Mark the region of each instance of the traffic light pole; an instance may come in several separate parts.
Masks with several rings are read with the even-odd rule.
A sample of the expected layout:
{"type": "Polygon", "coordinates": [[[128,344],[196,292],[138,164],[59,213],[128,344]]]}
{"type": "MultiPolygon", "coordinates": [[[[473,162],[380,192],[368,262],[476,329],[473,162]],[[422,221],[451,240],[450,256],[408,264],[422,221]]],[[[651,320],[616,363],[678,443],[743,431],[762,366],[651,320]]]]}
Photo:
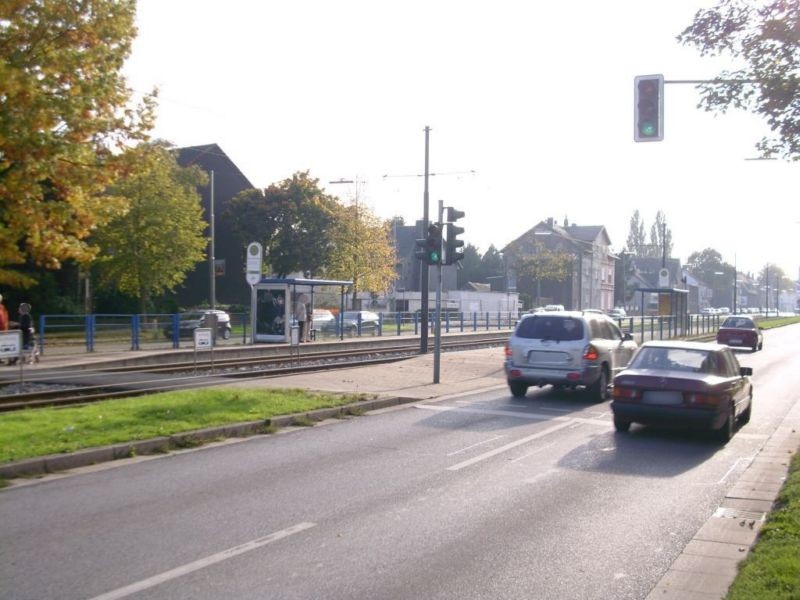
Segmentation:
{"type": "MultiPolygon", "coordinates": [[[[434,368],[433,383],[436,384],[440,382],[440,365],[441,343],[441,307],[442,285],[442,265],[443,261],[439,261],[437,268],[437,282],[435,312],[434,355],[434,368]]],[[[444,212],[443,201],[439,199],[438,210],[438,222],[441,227],[444,212]]]]}

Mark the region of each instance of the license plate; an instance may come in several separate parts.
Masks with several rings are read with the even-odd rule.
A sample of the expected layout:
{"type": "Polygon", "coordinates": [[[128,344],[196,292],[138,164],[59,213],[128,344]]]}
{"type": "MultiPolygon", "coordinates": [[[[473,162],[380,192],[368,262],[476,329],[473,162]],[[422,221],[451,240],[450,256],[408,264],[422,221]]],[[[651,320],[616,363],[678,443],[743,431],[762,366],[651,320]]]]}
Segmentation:
{"type": "Polygon", "coordinates": [[[683,397],[681,392],[673,391],[646,391],[643,395],[643,403],[658,405],[677,405],[682,403],[683,397]]]}
{"type": "Polygon", "coordinates": [[[740,344],[742,343],[742,339],[740,338],[730,338],[729,340],[729,344],[740,344]]]}

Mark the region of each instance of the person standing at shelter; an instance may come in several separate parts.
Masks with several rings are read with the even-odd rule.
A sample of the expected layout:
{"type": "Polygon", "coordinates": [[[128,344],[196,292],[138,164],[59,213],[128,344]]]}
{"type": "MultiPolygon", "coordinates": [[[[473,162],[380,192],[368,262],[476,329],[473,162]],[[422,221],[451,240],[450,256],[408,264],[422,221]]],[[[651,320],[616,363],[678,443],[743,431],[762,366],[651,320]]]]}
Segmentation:
{"type": "Polygon", "coordinates": [[[313,329],[313,303],[306,298],[306,320],[305,324],[306,330],[305,341],[310,343],[311,339],[311,332],[313,329]]]}
{"type": "Polygon", "coordinates": [[[7,310],[3,303],[3,297],[0,293],[0,331],[7,331],[9,328],[9,318],[7,310]]]}
{"type": "Polygon", "coordinates": [[[23,302],[19,306],[18,310],[19,316],[19,327],[22,333],[23,348],[31,348],[33,341],[33,321],[30,313],[31,309],[31,304],[23,302]]]}
{"type": "Polygon", "coordinates": [[[294,315],[299,327],[299,342],[304,342],[307,334],[306,330],[307,318],[306,306],[304,301],[306,296],[301,295],[296,299],[294,315]]]}

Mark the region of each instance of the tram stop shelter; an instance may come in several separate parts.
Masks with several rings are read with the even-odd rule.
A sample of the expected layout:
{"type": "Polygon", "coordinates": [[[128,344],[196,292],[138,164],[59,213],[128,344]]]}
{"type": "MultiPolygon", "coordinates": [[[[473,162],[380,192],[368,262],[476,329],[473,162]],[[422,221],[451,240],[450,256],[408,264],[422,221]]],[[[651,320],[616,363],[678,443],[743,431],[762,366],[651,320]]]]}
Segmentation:
{"type": "Polygon", "coordinates": [[[322,287],[339,287],[340,315],[345,311],[345,295],[348,287],[352,285],[352,281],[296,278],[262,278],[259,282],[251,286],[251,327],[253,332],[252,343],[270,342],[275,343],[291,343],[291,327],[296,324],[293,309],[299,301],[313,308],[315,295],[319,295],[322,287]]]}
{"type": "Polygon", "coordinates": [[[641,292],[641,317],[642,321],[641,328],[642,341],[644,341],[644,318],[647,313],[646,310],[648,304],[645,299],[647,294],[655,295],[657,298],[657,316],[670,318],[670,329],[673,330],[675,335],[681,335],[685,332],[686,326],[686,317],[688,314],[688,290],[678,288],[659,287],[655,288],[637,288],[634,292],[641,292]]]}

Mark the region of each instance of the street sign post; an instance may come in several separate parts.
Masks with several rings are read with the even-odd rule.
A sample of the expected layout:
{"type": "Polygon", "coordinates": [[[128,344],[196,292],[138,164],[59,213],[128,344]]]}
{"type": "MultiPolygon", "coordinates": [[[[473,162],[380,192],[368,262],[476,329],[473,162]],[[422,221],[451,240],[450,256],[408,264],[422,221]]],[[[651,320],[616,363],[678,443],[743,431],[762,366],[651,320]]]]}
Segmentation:
{"type": "Polygon", "coordinates": [[[251,285],[255,285],[261,280],[262,272],[262,265],[263,249],[260,243],[256,242],[252,242],[247,246],[246,271],[246,280],[251,285]]]}

